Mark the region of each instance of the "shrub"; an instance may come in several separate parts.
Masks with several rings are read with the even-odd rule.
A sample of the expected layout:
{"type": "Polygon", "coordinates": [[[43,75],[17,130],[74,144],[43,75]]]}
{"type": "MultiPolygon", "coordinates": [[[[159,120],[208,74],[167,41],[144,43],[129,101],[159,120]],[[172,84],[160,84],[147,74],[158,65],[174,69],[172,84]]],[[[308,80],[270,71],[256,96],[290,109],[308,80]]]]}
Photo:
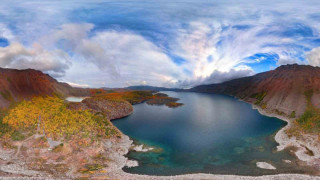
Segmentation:
{"type": "Polygon", "coordinates": [[[6,90],[2,90],[4,91],[0,91],[1,96],[8,101],[13,101],[13,98],[10,92],[6,90]]]}
{"type": "MultiPolygon", "coordinates": [[[[71,110],[67,109],[65,104],[63,100],[56,97],[37,97],[29,101],[24,101],[19,104],[14,108],[9,111],[7,116],[4,117],[3,122],[12,128],[16,132],[22,132],[26,131],[34,133],[38,130],[38,124],[41,132],[45,132],[47,136],[56,139],[63,137],[70,137],[71,135],[88,136],[88,134],[91,136],[96,137],[97,135],[101,136],[105,136],[105,129],[104,118],[93,114],[88,111],[76,110],[71,110]]],[[[13,132],[11,135],[14,136],[13,132]]]]}
{"type": "Polygon", "coordinates": [[[252,95],[251,94],[251,98],[255,98],[257,101],[255,103],[256,105],[260,105],[264,98],[267,94],[268,93],[264,91],[262,92],[256,93],[252,95]]]}
{"type": "Polygon", "coordinates": [[[305,111],[304,114],[299,117],[296,121],[296,123],[306,131],[309,132],[313,133],[320,134],[320,109],[317,108],[313,106],[311,102],[311,98],[313,94],[313,90],[309,90],[305,92],[306,102],[307,100],[307,106],[305,111]]]}
{"type": "Polygon", "coordinates": [[[3,123],[3,119],[6,115],[7,113],[8,112],[2,109],[0,109],[0,137],[1,137],[11,131],[12,129],[7,123],[3,123]]]}
{"type": "Polygon", "coordinates": [[[292,111],[289,117],[291,118],[295,118],[296,117],[295,112],[296,111],[292,111]]]}
{"type": "Polygon", "coordinates": [[[20,141],[25,139],[25,136],[21,133],[18,131],[14,131],[11,136],[11,139],[15,141],[20,141]]]}

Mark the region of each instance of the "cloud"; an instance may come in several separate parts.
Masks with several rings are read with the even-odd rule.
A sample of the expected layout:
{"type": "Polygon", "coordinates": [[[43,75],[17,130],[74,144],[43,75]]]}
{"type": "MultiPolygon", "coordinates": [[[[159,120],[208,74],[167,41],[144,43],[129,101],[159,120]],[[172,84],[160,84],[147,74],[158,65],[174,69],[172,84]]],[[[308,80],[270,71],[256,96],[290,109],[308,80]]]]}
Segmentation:
{"type": "MultiPolygon", "coordinates": [[[[248,29],[238,29],[228,25],[223,25],[218,22],[214,22],[211,24],[200,22],[191,22],[188,26],[184,26],[184,29],[178,31],[178,35],[176,41],[171,47],[171,48],[176,55],[186,59],[182,66],[183,67],[192,73],[192,80],[188,81],[197,81],[201,82],[205,79],[212,79],[209,81],[213,82],[213,78],[217,78],[216,82],[221,81],[219,74],[235,78],[240,66],[246,66],[251,63],[258,63],[266,59],[248,58],[247,57],[252,56],[257,52],[274,54],[276,51],[281,52],[275,48],[271,49],[263,46],[267,43],[278,43],[278,38],[272,36],[268,36],[257,38],[257,34],[263,30],[263,26],[254,26],[248,29]]],[[[246,71],[240,71],[250,74],[247,67],[246,71]]],[[[240,72],[239,77],[244,76],[240,72]]]]}
{"type": "Polygon", "coordinates": [[[228,71],[224,72],[217,70],[216,70],[210,74],[210,76],[204,78],[200,78],[192,80],[180,81],[176,84],[176,87],[185,88],[189,88],[200,85],[207,84],[215,84],[227,81],[234,79],[243,77],[250,76],[254,75],[255,73],[252,69],[248,68],[241,68],[239,69],[232,69],[228,71]]]}
{"type": "MultiPolygon", "coordinates": [[[[171,59],[158,47],[151,42],[138,35],[128,32],[124,32],[108,31],[106,32],[99,33],[91,39],[91,45],[98,45],[104,50],[105,56],[101,59],[96,62],[99,65],[103,67],[109,62],[111,62],[115,65],[117,72],[120,76],[127,77],[137,77],[139,76],[145,78],[143,74],[147,73],[151,76],[159,78],[161,80],[169,80],[177,78],[181,75],[181,71],[179,67],[173,63],[171,59]]],[[[90,46],[84,46],[84,49],[91,53],[95,54],[97,52],[91,50],[90,46]]],[[[99,52],[97,58],[101,58],[100,53],[99,52]]]]}
{"type": "MultiPolygon", "coordinates": [[[[135,84],[135,82],[143,82],[144,84],[157,85],[164,83],[174,83],[184,75],[182,71],[166,54],[163,50],[140,35],[127,31],[114,31],[114,30],[91,33],[92,26],[94,25],[85,23],[87,24],[67,24],[62,26],[58,30],[54,31],[52,35],[42,39],[42,41],[49,42],[52,44],[58,44],[68,51],[73,51],[73,64],[81,64],[85,66],[90,63],[95,65],[99,72],[95,71],[96,74],[103,74],[98,78],[107,79],[114,81],[118,81],[119,83],[114,82],[112,86],[123,86],[126,84],[135,84]],[[92,35],[89,37],[89,32],[92,35]],[[104,76],[111,76],[107,78],[104,76]]],[[[82,71],[74,72],[85,76],[85,73],[93,69],[85,69],[82,71]]]]}
{"type": "Polygon", "coordinates": [[[306,57],[310,65],[315,66],[320,66],[320,47],[318,47],[311,50],[311,51],[306,53],[306,57]]]}
{"type": "Polygon", "coordinates": [[[0,38],[3,38],[9,41],[14,41],[15,39],[15,37],[12,33],[7,27],[6,25],[0,23],[0,38]]]}
{"type": "Polygon", "coordinates": [[[66,83],[73,87],[87,88],[89,87],[89,85],[85,84],[79,84],[71,82],[63,82],[66,83]]]}
{"type": "Polygon", "coordinates": [[[319,1],[313,0],[306,2],[295,0],[289,2],[248,0],[246,4],[234,0],[206,2],[200,0],[196,2],[181,3],[175,2],[166,3],[160,2],[112,2],[94,1],[90,3],[83,1],[56,2],[50,1],[30,1],[13,4],[7,0],[0,4],[0,37],[8,41],[1,49],[0,66],[23,68],[28,67],[47,71],[61,80],[98,87],[105,86],[115,87],[136,84],[145,84],[161,86],[190,86],[202,83],[213,83],[253,74],[254,73],[268,70],[275,66],[294,63],[317,65],[319,60],[317,55],[320,40],[319,1]],[[268,54],[263,57],[253,58],[258,54],[268,54]]]}
{"type": "Polygon", "coordinates": [[[46,50],[39,44],[34,43],[32,47],[28,49],[19,43],[13,41],[9,46],[0,48],[0,66],[3,67],[10,68],[25,69],[30,68],[35,69],[54,74],[55,77],[62,77],[65,73],[66,69],[68,69],[71,63],[70,58],[64,51],[58,50],[54,50],[50,51],[46,50]]]}
{"type": "MultiPolygon", "coordinates": [[[[9,46],[0,48],[0,66],[4,67],[21,69],[28,68],[32,68],[46,72],[55,77],[59,77],[63,80],[66,71],[73,66],[78,67],[78,69],[70,71],[75,74],[72,77],[78,76],[80,78],[84,76],[88,73],[95,77],[95,81],[99,81],[98,79],[106,81],[116,81],[113,83],[109,83],[108,86],[123,86],[140,82],[144,84],[157,85],[165,83],[175,83],[184,76],[183,72],[166,54],[163,50],[140,35],[127,31],[120,32],[112,30],[93,33],[94,24],[85,23],[81,24],[65,24],[54,30],[45,36],[39,38],[38,42],[33,44],[29,49],[21,44],[13,41],[9,46]],[[95,65],[94,70],[86,68],[89,64],[95,65]],[[83,70],[79,72],[80,65],[83,70]],[[92,70],[94,74],[87,72],[92,70]]],[[[67,81],[71,82],[75,79],[67,81]]]]}
{"type": "Polygon", "coordinates": [[[254,75],[255,74],[253,70],[251,69],[243,69],[235,70],[237,69],[231,69],[229,72],[225,72],[215,71],[207,78],[200,84],[210,84],[219,83],[227,81],[238,78],[254,75]]]}
{"type": "MultiPolygon", "coordinates": [[[[217,78],[218,83],[220,76],[216,76],[216,72],[221,72],[224,74],[232,73],[235,68],[241,66],[255,66],[258,64],[265,64],[265,68],[258,69],[269,70],[275,65],[294,64],[292,63],[305,64],[309,63],[305,59],[305,51],[312,47],[309,42],[309,38],[320,38],[320,33],[315,27],[310,25],[308,21],[304,21],[299,23],[295,21],[287,21],[285,24],[279,23],[285,20],[278,17],[277,13],[272,13],[273,9],[262,12],[244,8],[248,12],[232,17],[234,14],[226,18],[223,22],[216,19],[212,21],[208,21],[208,19],[200,19],[182,25],[176,32],[176,38],[169,48],[175,55],[184,59],[182,67],[192,74],[185,82],[204,82],[203,79],[211,78],[217,78]],[[252,58],[258,54],[272,54],[273,56],[266,56],[263,58],[252,58]],[[271,61],[277,61],[274,65],[271,61]],[[253,18],[248,19],[251,14],[253,18]]],[[[229,16],[227,7],[226,11],[224,12],[225,16],[229,16]]],[[[286,11],[285,13],[291,14],[294,11],[286,11]]],[[[242,77],[242,73],[237,77],[242,77]]],[[[235,75],[231,77],[237,78],[235,75]]],[[[252,73],[247,74],[252,76],[252,73]]]]}

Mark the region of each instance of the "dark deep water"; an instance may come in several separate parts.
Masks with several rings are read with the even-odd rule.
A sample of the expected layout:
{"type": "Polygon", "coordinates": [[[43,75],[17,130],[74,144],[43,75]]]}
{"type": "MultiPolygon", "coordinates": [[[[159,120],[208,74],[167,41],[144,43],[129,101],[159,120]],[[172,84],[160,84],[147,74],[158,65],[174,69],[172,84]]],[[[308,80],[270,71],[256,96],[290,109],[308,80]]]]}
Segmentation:
{"type": "Polygon", "coordinates": [[[276,149],[277,144],[274,140],[274,136],[277,131],[286,125],[286,122],[273,118],[261,115],[257,110],[253,110],[251,105],[228,96],[197,93],[164,92],[173,97],[179,97],[184,106],[174,109],[169,108],[165,106],[152,106],[145,103],[134,105],[134,113],[127,117],[112,122],[124,133],[133,139],[138,143],[143,143],[157,148],[153,151],[145,152],[139,152],[131,151],[128,155],[129,159],[134,159],[139,162],[139,166],[131,168],[124,168],[124,171],[132,173],[155,175],[173,175],[191,173],[239,174],[244,175],[254,175],[284,173],[307,173],[307,168],[297,167],[296,158],[287,151],[277,152],[276,149]],[[268,162],[275,166],[278,170],[266,170],[256,167],[257,161],[263,161],[268,162]],[[283,162],[283,160],[292,160],[291,164],[283,162]]]}

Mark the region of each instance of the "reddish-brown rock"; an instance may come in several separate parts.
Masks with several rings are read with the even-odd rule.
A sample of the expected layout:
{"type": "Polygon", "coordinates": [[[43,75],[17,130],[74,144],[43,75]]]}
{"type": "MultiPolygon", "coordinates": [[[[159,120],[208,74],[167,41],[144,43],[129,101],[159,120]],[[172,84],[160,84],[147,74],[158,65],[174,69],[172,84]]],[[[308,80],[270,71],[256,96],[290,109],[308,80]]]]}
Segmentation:
{"type": "Polygon", "coordinates": [[[19,101],[23,99],[29,99],[34,96],[45,95],[56,95],[67,96],[71,95],[76,96],[80,96],[89,95],[89,91],[86,89],[78,88],[74,88],[67,84],[68,83],[63,83],[59,82],[53,78],[48,75],[43,73],[40,71],[30,69],[22,70],[8,69],[0,68],[0,108],[4,108],[8,107],[11,103],[15,101],[19,101]]]}
{"type": "Polygon", "coordinates": [[[306,65],[300,65],[295,64],[291,65],[283,65],[274,70],[257,74],[253,76],[236,79],[218,84],[206,85],[198,86],[191,89],[190,91],[212,93],[220,93],[234,96],[250,103],[255,103],[268,110],[275,111],[289,115],[294,111],[295,111],[296,116],[300,116],[305,111],[306,103],[305,92],[309,90],[313,91],[312,101],[315,106],[320,107],[320,68],[306,65]],[[261,101],[256,98],[260,95],[264,94],[261,101]]]}
{"type": "Polygon", "coordinates": [[[80,102],[72,102],[68,104],[68,108],[70,109],[85,110],[90,110],[95,113],[100,112],[102,113],[110,120],[118,119],[129,115],[133,112],[133,108],[131,104],[127,101],[123,100],[114,100],[99,98],[87,98],[80,102]]]}

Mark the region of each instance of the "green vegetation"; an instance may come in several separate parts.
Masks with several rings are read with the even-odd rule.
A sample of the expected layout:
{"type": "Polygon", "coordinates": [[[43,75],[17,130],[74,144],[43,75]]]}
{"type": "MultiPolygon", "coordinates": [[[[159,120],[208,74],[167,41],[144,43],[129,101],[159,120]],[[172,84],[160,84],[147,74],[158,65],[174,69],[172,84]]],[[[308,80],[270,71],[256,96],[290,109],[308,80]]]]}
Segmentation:
{"type": "Polygon", "coordinates": [[[79,172],[84,173],[91,173],[95,171],[97,171],[103,168],[104,168],[104,166],[100,164],[87,164],[86,163],[85,168],[79,170],[79,172]]]}
{"type": "Polygon", "coordinates": [[[295,111],[292,111],[290,115],[288,116],[291,118],[295,118],[296,116],[295,111]]]}
{"type": "Polygon", "coordinates": [[[267,103],[263,102],[265,103],[262,103],[261,107],[262,109],[266,109],[267,107],[267,103]]]}
{"type": "Polygon", "coordinates": [[[281,116],[285,116],[285,113],[277,109],[276,109],[273,111],[277,114],[281,116]]]}
{"type": "Polygon", "coordinates": [[[255,98],[257,101],[255,103],[256,105],[260,105],[264,98],[267,94],[268,93],[264,91],[262,92],[256,93],[251,96],[251,98],[255,98]]]}
{"type": "Polygon", "coordinates": [[[11,101],[9,102],[13,101],[13,98],[10,92],[6,90],[2,90],[4,91],[0,91],[1,96],[8,101],[11,101]]]}
{"type": "Polygon", "coordinates": [[[14,131],[11,135],[11,139],[14,141],[20,141],[25,139],[25,137],[22,133],[18,131],[14,131]]]}
{"type": "Polygon", "coordinates": [[[130,103],[133,104],[141,103],[142,102],[152,98],[153,96],[151,91],[132,91],[128,93],[124,93],[126,94],[122,97],[130,103]]]}
{"type": "Polygon", "coordinates": [[[111,93],[108,91],[100,90],[96,90],[91,92],[93,98],[100,99],[104,99],[116,101],[123,101],[123,100],[127,101],[131,104],[137,104],[145,101],[152,98],[153,96],[151,91],[127,91],[115,92],[111,91],[111,93]]]}
{"type": "Polygon", "coordinates": [[[12,83],[11,79],[8,77],[6,78],[9,83],[12,83]]]}
{"type": "Polygon", "coordinates": [[[307,132],[319,134],[320,136],[320,109],[314,107],[311,101],[311,98],[313,94],[313,91],[311,90],[305,92],[305,96],[307,101],[307,106],[305,111],[303,115],[301,115],[297,120],[296,118],[296,123],[304,130],[307,132]]]}
{"type": "Polygon", "coordinates": [[[102,92],[99,90],[95,90],[98,92],[92,91],[91,93],[93,94],[93,98],[100,99],[105,99],[113,101],[127,101],[131,104],[136,104],[140,103],[145,102],[150,105],[165,105],[173,108],[178,107],[183,105],[183,103],[177,103],[176,101],[180,100],[177,98],[168,97],[168,95],[163,93],[155,93],[154,95],[152,91],[124,91],[114,92],[108,93],[108,91],[104,91],[102,92]]]}
{"type": "Polygon", "coordinates": [[[11,129],[8,125],[9,124],[3,123],[3,118],[5,117],[6,113],[6,111],[1,109],[0,110],[0,137],[1,137],[5,134],[9,132],[11,129]]]}
{"type": "Polygon", "coordinates": [[[176,98],[168,97],[168,95],[161,93],[157,93],[153,95],[152,99],[148,100],[147,103],[147,104],[152,105],[166,105],[167,107],[174,108],[184,105],[183,103],[178,103],[176,102],[180,99],[176,98]]]}

